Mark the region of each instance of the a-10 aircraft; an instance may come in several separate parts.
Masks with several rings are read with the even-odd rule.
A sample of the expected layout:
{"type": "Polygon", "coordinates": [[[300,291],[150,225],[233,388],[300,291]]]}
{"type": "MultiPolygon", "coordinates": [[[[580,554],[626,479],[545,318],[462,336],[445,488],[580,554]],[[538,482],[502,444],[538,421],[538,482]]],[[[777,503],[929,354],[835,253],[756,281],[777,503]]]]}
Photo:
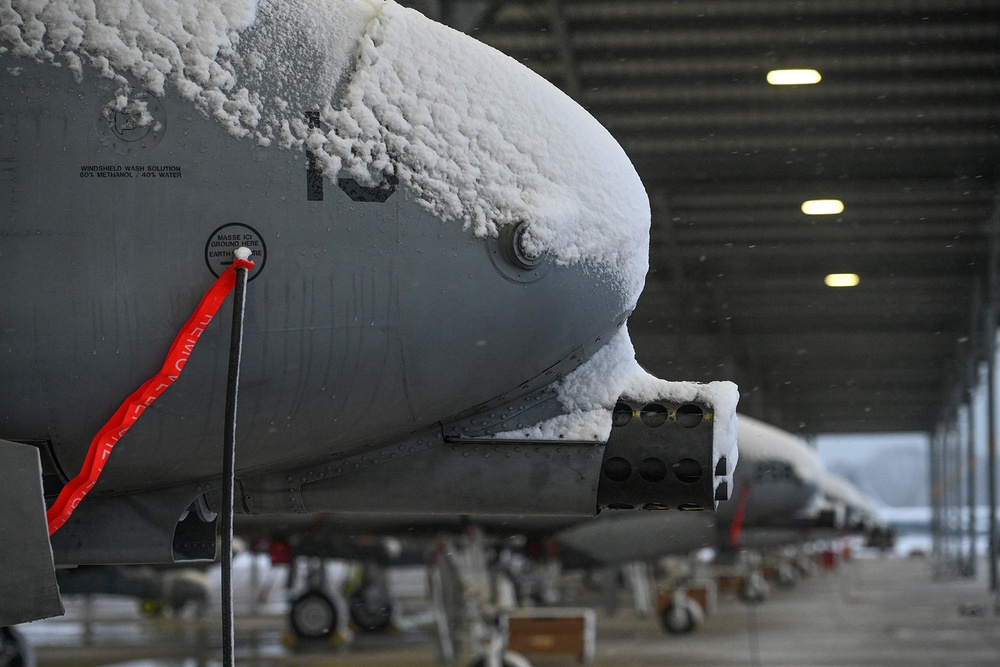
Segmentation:
{"type": "Polygon", "coordinates": [[[601,507],[708,509],[731,494],[735,455],[737,389],[730,383],[670,383],[651,377],[637,365],[625,325],[647,270],[649,207],[642,185],[620,146],[594,119],[559,91],[504,55],[389,1],[137,1],[126,5],[0,2],[0,480],[1,485],[0,626],[61,613],[53,566],[158,562],[215,557],[229,335],[226,302],[213,320],[200,298],[231,272],[236,247],[251,251],[236,455],[236,508],[251,515],[316,512],[594,515],[601,507]]]}

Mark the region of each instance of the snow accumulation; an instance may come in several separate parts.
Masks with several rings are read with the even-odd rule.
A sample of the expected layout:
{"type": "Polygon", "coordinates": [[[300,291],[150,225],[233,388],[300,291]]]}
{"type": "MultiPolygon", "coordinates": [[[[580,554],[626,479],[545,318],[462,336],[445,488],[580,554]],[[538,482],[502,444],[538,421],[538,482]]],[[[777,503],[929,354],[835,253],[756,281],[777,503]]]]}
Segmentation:
{"type": "Polygon", "coordinates": [[[714,466],[722,456],[727,457],[727,474],[731,474],[737,462],[737,431],[742,432],[736,412],[739,395],[736,385],[730,382],[693,383],[665,381],[649,374],[636,362],[634,350],[627,329],[623,326],[610,342],[579,368],[565,377],[557,386],[558,396],[566,413],[528,429],[520,429],[496,435],[502,438],[559,439],[606,441],[611,434],[613,409],[620,396],[644,403],[658,401],[681,403],[699,401],[713,407],[714,466]]]}
{"type": "MultiPolygon", "coordinates": [[[[512,59],[479,42],[387,0],[145,0],[0,0],[0,52],[68,68],[79,81],[95,74],[121,83],[122,105],[131,86],[143,87],[159,97],[170,90],[221,124],[232,136],[286,149],[312,150],[331,177],[345,173],[371,186],[393,177],[440,219],[459,221],[478,236],[495,235],[502,226],[527,221],[526,251],[546,254],[562,265],[581,264],[614,280],[630,308],[636,303],[648,269],[649,205],[645,190],[623,149],[593,117],[552,85],[512,59]],[[305,113],[320,111],[320,128],[310,127],[305,113]]],[[[736,388],[730,383],[670,383],[652,377],[639,367],[626,330],[559,386],[567,415],[534,428],[531,436],[545,438],[557,430],[566,438],[603,439],[610,433],[612,409],[620,394],[677,401],[706,400],[715,410],[716,457],[728,456],[730,471],[735,464],[736,388]]]]}
{"type": "Polygon", "coordinates": [[[479,236],[494,235],[504,225],[528,220],[527,251],[545,252],[562,264],[584,263],[614,275],[631,304],[638,298],[647,268],[649,205],[643,186],[620,146],[598,122],[558,89],[512,59],[479,42],[387,0],[82,0],[61,3],[42,0],[0,0],[0,49],[68,68],[81,80],[87,67],[128,87],[132,82],[160,96],[169,88],[210,115],[235,136],[251,138],[262,144],[313,150],[331,176],[344,172],[371,185],[393,176],[441,219],[459,219],[479,236]],[[319,110],[323,127],[310,128],[304,114],[319,110]]]}
{"type": "Polygon", "coordinates": [[[739,415],[740,425],[738,444],[741,454],[748,460],[778,460],[791,462],[796,472],[802,479],[812,481],[819,484],[824,473],[824,466],[816,451],[801,439],[788,432],[747,416],[739,415]]]}
{"type": "Polygon", "coordinates": [[[841,476],[831,472],[827,472],[822,476],[821,490],[825,496],[834,501],[843,503],[854,510],[861,512],[873,517],[878,516],[878,511],[873,502],[860,491],[852,482],[841,476]]]}

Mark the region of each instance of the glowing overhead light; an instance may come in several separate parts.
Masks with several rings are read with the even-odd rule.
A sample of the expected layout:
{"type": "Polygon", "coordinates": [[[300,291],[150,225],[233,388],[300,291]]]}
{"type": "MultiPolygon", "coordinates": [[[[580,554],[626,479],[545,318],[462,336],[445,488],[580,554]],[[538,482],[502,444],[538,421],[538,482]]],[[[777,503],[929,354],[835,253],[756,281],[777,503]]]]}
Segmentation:
{"type": "Polygon", "coordinates": [[[815,84],[821,81],[821,75],[817,70],[811,69],[780,69],[769,71],[767,75],[767,82],[772,85],[802,85],[815,84]]]}
{"type": "Polygon", "coordinates": [[[832,215],[844,212],[844,205],[841,200],[833,199],[820,199],[818,200],[808,200],[802,203],[801,208],[802,212],[808,215],[832,215]]]}
{"type": "Polygon", "coordinates": [[[860,281],[858,274],[848,273],[828,274],[824,280],[825,284],[830,287],[853,287],[858,285],[860,281]]]}

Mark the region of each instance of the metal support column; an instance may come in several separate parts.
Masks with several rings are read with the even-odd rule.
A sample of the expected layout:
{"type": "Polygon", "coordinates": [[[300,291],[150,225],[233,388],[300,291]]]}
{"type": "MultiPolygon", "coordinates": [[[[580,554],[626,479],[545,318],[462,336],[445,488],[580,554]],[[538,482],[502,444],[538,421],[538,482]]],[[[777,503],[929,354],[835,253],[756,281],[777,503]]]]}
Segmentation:
{"type": "Polygon", "coordinates": [[[948,421],[948,429],[945,434],[944,449],[945,484],[944,489],[945,526],[948,543],[948,577],[954,577],[958,570],[958,564],[961,557],[961,546],[956,539],[961,538],[961,532],[956,523],[958,506],[955,501],[956,491],[961,490],[962,478],[962,468],[957,454],[958,432],[958,423],[957,412],[953,405],[948,421]]]}
{"type": "Polygon", "coordinates": [[[932,561],[936,577],[940,572],[940,565],[943,555],[943,549],[941,525],[941,509],[939,489],[940,485],[939,457],[940,435],[940,426],[930,434],[928,450],[929,496],[931,511],[930,526],[932,541],[932,561]]]}
{"type": "Polygon", "coordinates": [[[944,532],[946,543],[946,556],[945,571],[949,579],[957,575],[962,551],[960,547],[961,529],[957,522],[960,503],[956,502],[961,489],[961,473],[960,456],[958,452],[958,411],[952,401],[945,428],[942,451],[942,501],[944,509],[944,532]]]}
{"type": "Polygon", "coordinates": [[[936,578],[951,579],[961,570],[962,551],[961,546],[962,532],[960,522],[962,468],[958,444],[959,437],[957,413],[953,401],[946,412],[942,413],[930,443],[932,521],[931,525],[934,548],[934,570],[936,578]]]}
{"type": "Polygon", "coordinates": [[[966,445],[966,459],[967,481],[966,489],[967,513],[966,517],[967,525],[968,551],[963,574],[968,577],[975,578],[977,571],[976,526],[976,482],[975,478],[977,471],[975,444],[976,440],[975,433],[976,429],[974,399],[974,385],[972,385],[967,393],[968,399],[966,445]]]}
{"type": "Polygon", "coordinates": [[[989,303],[987,310],[989,323],[987,381],[988,397],[987,476],[989,503],[989,516],[988,527],[989,535],[988,558],[990,592],[996,594],[998,586],[998,573],[997,528],[996,524],[997,508],[996,449],[996,413],[997,409],[996,400],[996,352],[995,331],[993,325],[995,321],[995,310],[993,304],[993,291],[991,287],[989,303]]]}
{"type": "Polygon", "coordinates": [[[944,424],[942,436],[940,453],[941,463],[939,489],[942,511],[942,534],[944,545],[944,552],[943,573],[949,578],[954,577],[954,531],[953,520],[952,489],[955,478],[953,469],[952,448],[954,438],[953,423],[953,418],[950,414],[944,424]]]}
{"type": "Polygon", "coordinates": [[[996,374],[996,315],[998,271],[998,252],[1000,252],[1000,199],[995,204],[992,218],[989,223],[989,252],[985,325],[985,331],[988,371],[987,376],[988,400],[987,476],[990,513],[988,525],[989,535],[989,546],[988,555],[990,592],[996,595],[998,587],[997,500],[996,456],[997,419],[996,388],[997,379],[996,374]]]}
{"type": "Polygon", "coordinates": [[[954,491],[954,529],[956,549],[955,560],[956,574],[961,576],[965,569],[964,565],[966,553],[964,546],[965,533],[964,526],[965,490],[968,482],[967,478],[968,472],[965,462],[965,421],[966,406],[961,405],[956,412],[955,416],[954,463],[956,471],[956,485],[954,491]]]}

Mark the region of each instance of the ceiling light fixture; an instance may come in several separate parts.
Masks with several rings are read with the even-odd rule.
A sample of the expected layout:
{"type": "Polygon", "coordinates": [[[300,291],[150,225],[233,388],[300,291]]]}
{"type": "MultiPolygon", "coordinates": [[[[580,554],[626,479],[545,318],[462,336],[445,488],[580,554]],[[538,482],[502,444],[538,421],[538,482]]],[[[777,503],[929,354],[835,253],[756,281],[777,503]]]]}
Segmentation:
{"type": "Polygon", "coordinates": [[[822,77],[818,71],[814,69],[779,69],[769,71],[767,75],[767,82],[772,85],[804,85],[815,84],[821,81],[822,77]]]}
{"type": "Polygon", "coordinates": [[[808,215],[834,215],[844,212],[844,205],[841,200],[833,199],[818,199],[816,200],[808,200],[802,203],[801,208],[802,212],[808,215]]]}
{"type": "Polygon", "coordinates": [[[828,274],[824,280],[825,284],[830,287],[853,287],[858,285],[860,281],[860,277],[857,274],[849,273],[828,274]]]}

